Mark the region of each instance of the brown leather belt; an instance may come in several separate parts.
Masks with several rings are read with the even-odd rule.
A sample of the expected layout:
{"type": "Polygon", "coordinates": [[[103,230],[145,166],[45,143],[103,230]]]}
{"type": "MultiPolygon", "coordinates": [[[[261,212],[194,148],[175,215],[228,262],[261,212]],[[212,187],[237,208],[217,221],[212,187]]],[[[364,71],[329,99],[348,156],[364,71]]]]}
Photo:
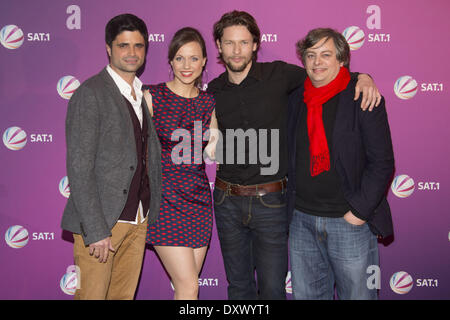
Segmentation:
{"type": "Polygon", "coordinates": [[[232,184],[222,180],[216,177],[215,186],[216,187],[225,192],[229,195],[244,196],[262,196],[269,193],[281,191],[286,189],[287,181],[285,177],[283,180],[268,183],[253,185],[246,185],[232,184]]]}

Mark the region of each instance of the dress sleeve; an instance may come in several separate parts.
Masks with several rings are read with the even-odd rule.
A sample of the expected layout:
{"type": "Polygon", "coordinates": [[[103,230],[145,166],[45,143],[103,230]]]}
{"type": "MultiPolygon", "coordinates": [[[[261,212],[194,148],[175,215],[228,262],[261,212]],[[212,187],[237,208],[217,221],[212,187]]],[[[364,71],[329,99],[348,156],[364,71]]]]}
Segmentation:
{"type": "Polygon", "coordinates": [[[150,94],[152,94],[153,97],[155,90],[156,86],[154,85],[148,84],[144,84],[142,87],[142,91],[149,90],[150,94]]]}
{"type": "Polygon", "coordinates": [[[158,94],[158,85],[143,85],[142,88],[143,91],[148,90],[152,97],[151,96],[152,100],[151,103],[152,117],[155,117],[155,113],[157,108],[157,103],[159,95],[158,94]]]}

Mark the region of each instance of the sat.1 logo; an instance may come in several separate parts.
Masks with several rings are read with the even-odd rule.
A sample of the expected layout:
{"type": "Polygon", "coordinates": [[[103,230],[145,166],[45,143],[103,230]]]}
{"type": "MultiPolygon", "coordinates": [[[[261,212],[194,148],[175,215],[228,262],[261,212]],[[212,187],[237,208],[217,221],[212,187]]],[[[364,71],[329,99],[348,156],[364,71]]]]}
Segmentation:
{"type": "Polygon", "coordinates": [[[66,198],[69,198],[70,194],[70,187],[67,175],[60,180],[59,186],[59,190],[61,194],[62,195],[66,198]]]}
{"type": "Polygon", "coordinates": [[[418,89],[418,86],[417,81],[410,76],[406,75],[401,77],[397,79],[394,85],[394,91],[397,96],[401,99],[406,100],[413,98],[416,94],[418,89]]]}
{"type": "Polygon", "coordinates": [[[393,291],[398,294],[405,294],[409,292],[412,289],[413,285],[413,280],[411,276],[406,272],[402,271],[400,271],[393,274],[390,279],[390,286],[393,291]]]}
{"type": "Polygon", "coordinates": [[[5,241],[9,247],[16,249],[21,248],[22,248],[28,243],[29,239],[29,235],[27,229],[26,229],[22,226],[18,225],[14,225],[14,226],[9,227],[5,234],[5,241]]]}
{"type": "Polygon", "coordinates": [[[17,49],[23,44],[24,40],[24,36],[23,32],[18,26],[14,25],[5,25],[0,31],[0,42],[5,48],[10,49],[17,49]]]}
{"type": "Polygon", "coordinates": [[[80,82],[74,77],[70,75],[66,76],[64,76],[58,81],[57,86],[57,91],[60,96],[64,99],[69,100],[76,89],[80,86],[80,82]]]}
{"type": "Polygon", "coordinates": [[[404,198],[408,197],[413,193],[415,188],[415,184],[413,179],[407,175],[400,175],[395,177],[391,185],[391,189],[394,195],[400,198],[404,198]]]}
{"type": "Polygon", "coordinates": [[[363,30],[356,26],[350,26],[344,30],[342,34],[345,38],[350,48],[350,50],[357,50],[361,48],[364,43],[365,39],[365,35],[363,30]]]}
{"type": "Polygon", "coordinates": [[[11,150],[16,151],[20,150],[24,148],[27,142],[27,136],[26,132],[19,127],[14,126],[5,130],[4,134],[3,135],[3,142],[6,147],[11,150]]]}

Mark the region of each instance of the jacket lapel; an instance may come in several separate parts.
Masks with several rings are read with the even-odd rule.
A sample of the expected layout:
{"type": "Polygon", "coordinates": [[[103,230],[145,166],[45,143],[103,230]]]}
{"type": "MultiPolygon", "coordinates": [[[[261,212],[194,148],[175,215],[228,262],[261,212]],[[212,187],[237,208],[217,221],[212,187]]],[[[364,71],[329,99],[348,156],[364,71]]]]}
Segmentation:
{"type": "Polygon", "coordinates": [[[306,108],[306,107],[303,101],[303,96],[304,88],[302,87],[291,94],[289,105],[288,116],[288,147],[291,151],[289,152],[294,156],[289,157],[289,161],[292,161],[291,165],[294,169],[296,160],[296,150],[297,142],[296,144],[297,132],[300,118],[301,114],[306,108]]]}
{"type": "Polygon", "coordinates": [[[339,94],[339,99],[334,126],[332,140],[334,154],[337,155],[338,153],[336,148],[344,133],[354,131],[354,125],[355,121],[354,117],[355,115],[353,110],[354,106],[353,95],[354,97],[354,90],[348,89],[352,87],[352,82],[350,82],[347,88],[339,94]]]}
{"type": "Polygon", "coordinates": [[[105,82],[105,87],[110,93],[112,98],[116,103],[120,111],[120,113],[129,130],[133,131],[133,126],[125,100],[124,96],[121,93],[119,89],[112,78],[109,74],[105,67],[100,73],[100,77],[101,76],[105,82]]]}
{"type": "Polygon", "coordinates": [[[147,121],[148,129],[148,135],[152,134],[150,129],[153,129],[153,125],[150,113],[148,109],[148,106],[144,97],[142,97],[142,104],[143,112],[143,116],[146,117],[147,121]]]}
{"type": "Polygon", "coordinates": [[[298,128],[300,116],[301,116],[302,112],[305,112],[306,108],[306,106],[303,100],[304,87],[301,87],[301,88],[298,92],[295,97],[299,102],[295,106],[294,110],[292,112],[295,125],[294,127],[295,131],[294,130],[293,134],[296,134],[298,128]]]}

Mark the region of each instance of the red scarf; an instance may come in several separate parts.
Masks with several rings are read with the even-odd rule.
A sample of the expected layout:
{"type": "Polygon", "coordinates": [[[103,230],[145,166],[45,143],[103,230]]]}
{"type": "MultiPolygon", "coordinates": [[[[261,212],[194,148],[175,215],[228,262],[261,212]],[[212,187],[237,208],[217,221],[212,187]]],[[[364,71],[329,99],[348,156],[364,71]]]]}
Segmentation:
{"type": "Polygon", "coordinates": [[[323,104],[342,91],[346,88],[350,80],[350,75],[348,69],[344,67],[341,67],[339,72],[335,79],[328,84],[324,86],[317,88],[313,86],[309,77],[305,80],[304,89],[304,101],[307,106],[307,124],[310,147],[310,166],[311,176],[315,176],[330,169],[330,157],[329,150],[322,118],[322,108],[323,104]]]}

